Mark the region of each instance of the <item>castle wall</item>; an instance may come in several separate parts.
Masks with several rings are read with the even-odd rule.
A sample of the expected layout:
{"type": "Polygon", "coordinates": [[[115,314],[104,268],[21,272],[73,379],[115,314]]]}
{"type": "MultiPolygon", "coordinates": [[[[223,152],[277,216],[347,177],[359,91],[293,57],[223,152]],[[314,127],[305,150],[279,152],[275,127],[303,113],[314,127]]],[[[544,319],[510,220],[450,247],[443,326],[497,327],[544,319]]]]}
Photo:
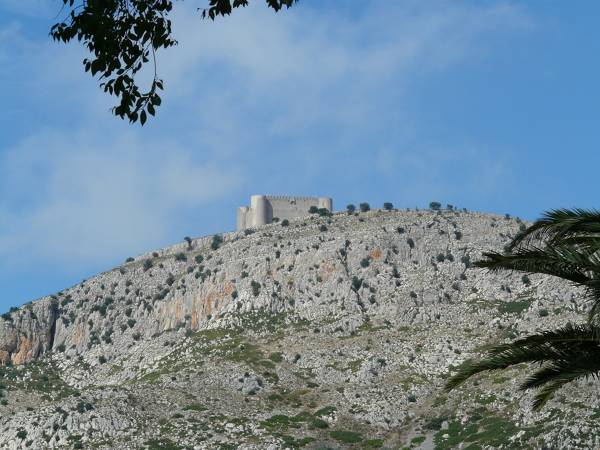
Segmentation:
{"type": "Polygon", "coordinates": [[[253,195],[251,198],[250,207],[241,207],[237,209],[237,230],[261,226],[272,222],[275,217],[281,220],[307,216],[311,207],[324,208],[333,211],[332,199],[327,197],[301,197],[277,196],[253,195]]]}
{"type": "Polygon", "coordinates": [[[286,219],[290,219],[309,215],[309,210],[311,206],[320,207],[320,203],[318,198],[304,197],[280,197],[268,196],[267,199],[271,206],[271,211],[272,215],[271,218],[276,217],[281,220],[286,219]]]}
{"type": "Polygon", "coordinates": [[[237,230],[241,230],[249,227],[251,225],[247,225],[247,221],[249,220],[250,216],[250,211],[248,207],[238,207],[237,210],[236,224],[236,228],[237,230]]]}

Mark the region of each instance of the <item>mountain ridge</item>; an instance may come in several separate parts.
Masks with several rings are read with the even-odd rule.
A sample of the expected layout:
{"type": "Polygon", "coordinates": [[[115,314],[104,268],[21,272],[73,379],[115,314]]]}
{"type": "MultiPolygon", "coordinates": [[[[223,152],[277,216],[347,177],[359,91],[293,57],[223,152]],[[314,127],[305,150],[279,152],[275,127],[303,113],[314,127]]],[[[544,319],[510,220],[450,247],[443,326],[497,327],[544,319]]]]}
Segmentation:
{"type": "MultiPolygon", "coordinates": [[[[560,425],[552,404],[541,416],[529,412],[526,398],[499,383],[484,382],[490,393],[482,388],[473,389],[462,404],[463,391],[445,396],[440,389],[449,371],[485,345],[519,336],[569,320],[578,321],[585,306],[578,302],[578,291],[560,280],[535,275],[526,280],[517,274],[491,273],[469,267],[485,251],[502,249],[524,224],[519,220],[504,216],[458,211],[372,211],[365,213],[310,216],[251,230],[198,238],[138,256],[134,260],[11,312],[10,320],[0,319],[0,359],[16,364],[4,371],[16,380],[7,389],[5,409],[14,415],[0,419],[0,435],[8,439],[6,448],[19,448],[26,444],[68,448],[76,444],[108,448],[226,448],[227,444],[243,448],[454,448],[452,439],[484,448],[517,448],[521,445],[567,442],[575,449],[596,437],[560,425]],[[34,379],[37,367],[45,367],[60,394],[30,392],[22,379],[34,379]],[[524,436],[495,438],[484,433],[501,422],[506,429],[528,429],[524,436]],[[32,425],[46,407],[62,408],[49,428],[32,425]],[[536,430],[536,420],[547,415],[555,431],[536,430]],[[128,403],[130,398],[156,406],[143,411],[128,403]],[[464,435],[461,419],[476,423],[476,429],[464,435]],[[102,424],[95,428],[85,427],[93,414],[102,424]],[[19,408],[34,399],[41,401],[30,410],[19,408]],[[161,402],[170,405],[164,414],[156,409],[161,402]],[[438,409],[446,411],[446,419],[439,421],[438,409]],[[473,422],[478,406],[486,410],[473,422]],[[16,434],[25,429],[23,440],[16,434]]],[[[494,373],[483,380],[503,378],[494,373]]],[[[579,418],[576,408],[568,413],[579,418]]]]}

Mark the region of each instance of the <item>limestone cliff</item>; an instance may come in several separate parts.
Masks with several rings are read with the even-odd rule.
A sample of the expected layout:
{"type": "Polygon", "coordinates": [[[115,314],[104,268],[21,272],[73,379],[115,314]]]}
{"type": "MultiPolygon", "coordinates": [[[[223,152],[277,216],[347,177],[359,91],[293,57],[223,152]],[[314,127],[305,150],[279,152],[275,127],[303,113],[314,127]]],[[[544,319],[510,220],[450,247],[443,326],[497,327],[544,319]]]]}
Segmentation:
{"type": "Polygon", "coordinates": [[[587,387],[570,386],[564,391],[586,408],[561,406],[559,398],[542,415],[549,428],[536,427],[541,417],[530,414],[527,396],[518,395],[514,387],[523,371],[514,370],[505,379],[493,374],[467,389],[445,396],[440,389],[449,370],[487,345],[581,318],[587,306],[573,287],[554,279],[534,275],[524,281],[519,274],[490,274],[469,265],[485,251],[502,248],[524,224],[510,217],[454,211],[374,211],[352,215],[312,216],[250,230],[201,238],[135,257],[124,264],[56,294],[27,304],[0,321],[0,358],[16,365],[2,369],[6,381],[4,400],[0,402],[0,448],[55,448],[241,448],[452,448],[459,443],[484,448],[521,448],[547,444],[579,448],[599,442],[584,411],[600,410],[594,397],[579,392],[587,387]],[[576,430],[561,419],[566,416],[582,425],[576,430]],[[475,425],[464,432],[464,423],[475,425]]]}
{"type": "Polygon", "coordinates": [[[13,313],[9,313],[6,318],[0,319],[0,361],[4,364],[10,362],[16,364],[21,364],[36,358],[52,348],[55,331],[55,325],[57,317],[57,301],[47,298],[29,304],[13,313]]]}

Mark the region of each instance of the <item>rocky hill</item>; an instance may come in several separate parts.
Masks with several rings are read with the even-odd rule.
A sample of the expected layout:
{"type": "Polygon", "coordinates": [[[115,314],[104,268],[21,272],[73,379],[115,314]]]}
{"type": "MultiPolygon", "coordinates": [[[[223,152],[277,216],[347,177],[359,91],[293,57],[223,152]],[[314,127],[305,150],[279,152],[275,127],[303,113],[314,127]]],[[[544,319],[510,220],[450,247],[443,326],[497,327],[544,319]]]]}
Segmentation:
{"type": "Polygon", "coordinates": [[[598,445],[597,419],[600,415],[595,384],[579,383],[566,388],[540,413],[530,413],[530,396],[516,391],[526,368],[483,375],[447,396],[441,389],[451,369],[491,344],[571,321],[582,321],[586,307],[576,289],[553,278],[490,273],[469,267],[485,250],[501,249],[523,225],[517,218],[455,211],[373,211],[353,215],[313,216],[251,230],[190,240],[130,259],[121,266],[53,295],[12,310],[0,319],[1,396],[0,405],[0,448],[172,449],[413,448],[592,448],[598,445]]]}

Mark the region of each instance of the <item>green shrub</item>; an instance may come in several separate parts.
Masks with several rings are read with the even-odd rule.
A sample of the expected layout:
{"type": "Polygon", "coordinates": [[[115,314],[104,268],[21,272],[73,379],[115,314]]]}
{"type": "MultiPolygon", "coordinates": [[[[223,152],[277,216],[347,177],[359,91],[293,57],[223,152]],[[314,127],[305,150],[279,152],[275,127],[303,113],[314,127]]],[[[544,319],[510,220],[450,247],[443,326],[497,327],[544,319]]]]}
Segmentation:
{"type": "Polygon", "coordinates": [[[318,207],[313,205],[313,206],[310,207],[308,211],[310,215],[311,214],[317,214],[318,212],[318,207]]]}
{"type": "Polygon", "coordinates": [[[457,231],[454,231],[456,241],[457,240],[461,240],[463,235],[461,231],[456,230],[457,231]]]}
{"type": "Polygon", "coordinates": [[[354,204],[348,204],[346,208],[348,214],[353,214],[355,212],[356,208],[354,204]]]}
{"type": "Polygon", "coordinates": [[[289,226],[289,220],[287,219],[283,219],[281,223],[282,228],[283,227],[285,227],[289,226]]]}
{"type": "Polygon", "coordinates": [[[99,363],[102,364],[106,363],[107,361],[106,357],[104,355],[100,355],[98,358],[99,363]]]}
{"type": "Polygon", "coordinates": [[[320,224],[319,230],[322,232],[326,232],[327,230],[327,226],[323,224],[321,226],[320,224]]]}
{"type": "Polygon", "coordinates": [[[97,311],[99,312],[102,317],[105,317],[107,312],[107,306],[103,304],[101,305],[94,305],[91,309],[92,312],[97,311]]]}
{"type": "Polygon", "coordinates": [[[407,240],[406,241],[410,248],[410,249],[414,249],[415,245],[414,240],[411,238],[407,238],[407,240]]]}
{"type": "Polygon", "coordinates": [[[88,402],[80,401],[79,401],[76,407],[76,409],[79,413],[83,413],[87,411],[93,410],[94,408],[92,404],[88,402]]]}
{"type": "Polygon", "coordinates": [[[441,209],[441,203],[436,201],[432,201],[431,203],[430,201],[429,207],[431,210],[438,211],[441,209]]]}
{"type": "Polygon", "coordinates": [[[136,320],[134,319],[128,319],[127,322],[127,326],[128,324],[129,328],[133,328],[135,326],[136,322],[136,320]]]}
{"type": "Polygon", "coordinates": [[[187,261],[187,256],[183,253],[180,252],[175,255],[175,260],[180,262],[187,261]]]}
{"type": "Polygon", "coordinates": [[[370,207],[369,203],[363,202],[364,203],[360,203],[359,208],[361,212],[366,212],[370,211],[370,207]]]}
{"type": "Polygon", "coordinates": [[[385,202],[383,205],[383,209],[387,211],[391,211],[393,208],[393,204],[389,202],[385,202]]]}
{"type": "Polygon", "coordinates": [[[145,272],[152,268],[153,266],[153,262],[149,259],[145,259],[143,263],[143,271],[145,272]]]}
{"type": "Polygon", "coordinates": [[[355,276],[353,276],[352,281],[352,288],[354,291],[358,291],[362,285],[363,284],[363,280],[358,278],[355,276]]]}
{"type": "Polygon", "coordinates": [[[547,309],[540,309],[539,312],[539,316],[541,317],[545,317],[549,315],[549,313],[547,309]]]}
{"type": "Polygon", "coordinates": [[[523,275],[521,278],[522,281],[524,285],[529,286],[530,284],[530,280],[528,276],[527,275],[523,275]]]}
{"type": "Polygon", "coordinates": [[[328,428],[329,424],[324,420],[320,418],[314,418],[311,423],[313,427],[317,428],[322,429],[328,428]]]}
{"type": "Polygon", "coordinates": [[[223,238],[221,235],[217,234],[213,236],[211,243],[211,249],[213,250],[217,250],[223,242],[223,238]]]}
{"type": "Polygon", "coordinates": [[[363,448],[368,449],[374,449],[383,447],[384,443],[385,442],[381,439],[368,439],[370,440],[365,440],[362,444],[363,448]]]}
{"type": "Polygon", "coordinates": [[[128,257],[125,261],[126,263],[133,262],[134,260],[134,258],[132,257],[128,257]]]}
{"type": "Polygon", "coordinates": [[[261,286],[260,283],[253,280],[251,282],[251,287],[253,295],[256,297],[259,295],[261,286]]]}
{"type": "Polygon", "coordinates": [[[328,416],[334,413],[337,409],[336,407],[332,406],[326,406],[316,411],[314,414],[315,417],[319,417],[328,416]]]}
{"type": "Polygon", "coordinates": [[[25,439],[27,435],[27,431],[25,430],[19,430],[16,435],[19,439],[25,439]]]}
{"type": "Polygon", "coordinates": [[[436,431],[441,429],[443,423],[448,420],[448,417],[444,416],[440,416],[440,417],[430,419],[423,425],[423,429],[436,431]]]}
{"type": "Polygon", "coordinates": [[[360,262],[360,266],[363,268],[367,268],[370,264],[370,259],[368,258],[363,258],[360,262]]]}
{"type": "Polygon", "coordinates": [[[283,354],[280,352],[274,352],[269,355],[269,359],[274,362],[279,363],[283,361],[283,354]]]}

